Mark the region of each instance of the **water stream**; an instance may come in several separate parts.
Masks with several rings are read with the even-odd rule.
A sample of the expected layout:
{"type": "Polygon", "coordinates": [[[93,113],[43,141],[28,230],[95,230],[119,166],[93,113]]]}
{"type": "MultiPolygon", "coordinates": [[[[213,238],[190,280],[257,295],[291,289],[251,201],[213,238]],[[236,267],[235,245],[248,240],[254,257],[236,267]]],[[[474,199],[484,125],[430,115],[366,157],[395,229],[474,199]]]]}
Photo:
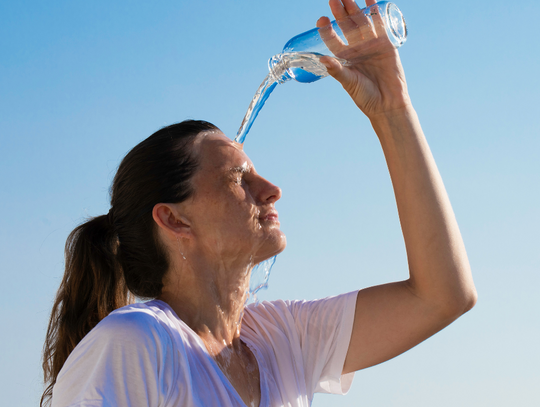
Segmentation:
{"type": "MultiPolygon", "coordinates": [[[[248,108],[236,137],[235,141],[239,143],[244,143],[246,137],[252,126],[254,121],[268,98],[279,82],[283,83],[292,79],[304,83],[308,83],[313,82],[322,78],[328,76],[326,68],[320,61],[322,54],[302,52],[294,52],[290,53],[283,53],[273,56],[269,61],[269,73],[265,78],[257,90],[248,108]]],[[[340,62],[345,64],[348,62],[340,59],[340,62]]]]}
{"type": "MultiPolygon", "coordinates": [[[[279,82],[280,84],[293,79],[299,82],[309,83],[322,78],[328,75],[325,67],[319,60],[322,54],[299,52],[285,53],[278,54],[272,57],[269,62],[269,73],[265,78],[257,90],[248,108],[236,137],[234,138],[236,142],[243,144],[258,114],[268,98],[279,82]]],[[[277,256],[275,256],[256,265],[251,272],[250,282],[247,301],[250,302],[258,303],[257,294],[260,290],[267,288],[269,276],[277,256]]]]}

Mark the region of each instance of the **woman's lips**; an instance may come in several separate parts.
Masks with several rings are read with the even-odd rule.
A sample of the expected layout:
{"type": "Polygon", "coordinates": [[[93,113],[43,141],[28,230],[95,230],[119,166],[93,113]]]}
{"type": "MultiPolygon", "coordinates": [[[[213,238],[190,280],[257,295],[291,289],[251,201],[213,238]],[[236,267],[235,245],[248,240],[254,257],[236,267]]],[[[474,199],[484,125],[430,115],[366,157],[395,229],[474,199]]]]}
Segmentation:
{"type": "Polygon", "coordinates": [[[278,213],[274,211],[273,211],[261,216],[260,219],[264,221],[278,222],[278,213]]]}

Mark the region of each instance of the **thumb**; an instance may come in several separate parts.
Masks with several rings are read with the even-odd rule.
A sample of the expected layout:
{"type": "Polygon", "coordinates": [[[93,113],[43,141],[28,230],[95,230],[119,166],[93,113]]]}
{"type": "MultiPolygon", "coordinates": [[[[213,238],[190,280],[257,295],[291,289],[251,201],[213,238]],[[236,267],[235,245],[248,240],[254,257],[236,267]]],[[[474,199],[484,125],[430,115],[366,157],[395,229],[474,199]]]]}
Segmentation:
{"type": "Polygon", "coordinates": [[[341,83],[343,87],[347,88],[346,87],[351,78],[349,76],[347,70],[343,67],[339,61],[332,57],[326,56],[320,57],[320,62],[325,66],[327,70],[329,75],[336,79],[337,81],[341,83]]]}

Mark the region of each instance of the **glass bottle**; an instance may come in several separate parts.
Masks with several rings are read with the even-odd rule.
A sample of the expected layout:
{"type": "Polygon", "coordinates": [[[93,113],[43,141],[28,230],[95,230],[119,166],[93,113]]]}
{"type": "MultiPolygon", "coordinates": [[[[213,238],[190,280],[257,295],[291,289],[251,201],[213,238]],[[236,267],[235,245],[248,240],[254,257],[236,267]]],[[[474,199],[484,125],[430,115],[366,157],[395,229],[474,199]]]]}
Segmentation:
{"type": "Polygon", "coordinates": [[[316,28],[296,36],[287,42],[281,53],[274,56],[269,60],[269,73],[257,90],[251,102],[235,139],[236,142],[243,143],[256,117],[271,93],[277,85],[293,79],[299,82],[308,83],[316,81],[328,75],[326,68],[319,60],[321,56],[327,55],[335,57],[344,65],[349,65],[356,62],[399,47],[405,42],[407,35],[407,28],[401,12],[397,6],[385,0],[360,10],[358,13],[338,22],[333,20],[327,27],[316,28]],[[355,23],[354,27],[364,24],[369,30],[362,40],[349,47],[335,48],[337,55],[332,52],[326,45],[321,36],[329,32],[331,26],[343,43],[348,43],[339,26],[355,23]],[[384,27],[384,30],[379,29],[380,36],[372,36],[373,23],[377,25],[376,29],[384,27]]]}
{"type": "MultiPolygon", "coordinates": [[[[280,83],[293,79],[299,82],[308,83],[318,80],[328,75],[324,66],[319,61],[320,57],[326,55],[336,57],[342,64],[346,65],[401,46],[406,41],[407,33],[407,27],[402,14],[398,7],[392,3],[383,1],[360,10],[366,18],[357,18],[355,23],[355,16],[350,16],[338,23],[343,25],[352,23],[357,24],[359,20],[364,24],[376,24],[382,22],[387,38],[370,38],[362,41],[354,47],[336,55],[327,47],[321,36],[330,27],[316,28],[298,35],[289,40],[285,45],[282,52],[272,57],[269,61],[269,69],[273,77],[280,83]]],[[[336,20],[330,23],[335,32],[346,45],[347,41],[336,20]]]]}

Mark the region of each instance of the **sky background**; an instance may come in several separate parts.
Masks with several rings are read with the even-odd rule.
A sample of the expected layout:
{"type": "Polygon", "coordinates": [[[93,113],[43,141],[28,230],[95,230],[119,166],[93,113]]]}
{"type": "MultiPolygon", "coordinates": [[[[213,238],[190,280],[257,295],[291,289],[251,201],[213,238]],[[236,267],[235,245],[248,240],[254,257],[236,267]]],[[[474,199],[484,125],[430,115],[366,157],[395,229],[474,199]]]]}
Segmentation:
{"type": "MultiPolygon", "coordinates": [[[[67,234],[87,217],[108,213],[109,187],[120,160],[134,145],[165,125],[192,118],[211,121],[234,138],[248,104],[267,71],[267,60],[293,36],[314,27],[318,17],[330,14],[326,0],[218,1],[0,1],[0,272],[2,284],[0,299],[0,391],[3,406],[37,406],[42,390],[41,351],[53,299],[63,274],[63,248],[67,234]]],[[[313,406],[487,407],[540,406],[540,310],[538,289],[540,285],[540,137],[540,47],[537,40],[540,3],[530,0],[510,3],[501,1],[451,2],[396,0],[409,25],[409,38],[400,51],[407,77],[410,93],[448,191],[467,247],[479,296],[477,307],[447,328],[410,351],[386,363],[357,373],[350,393],[346,396],[316,395],[313,406]]],[[[389,176],[377,138],[366,119],[331,77],[312,84],[288,83],[277,86],[246,139],[245,149],[261,174],[282,188],[283,196],[277,207],[289,246],[273,267],[269,289],[259,296],[263,299],[314,299],[408,277],[407,262],[389,176]]]]}

